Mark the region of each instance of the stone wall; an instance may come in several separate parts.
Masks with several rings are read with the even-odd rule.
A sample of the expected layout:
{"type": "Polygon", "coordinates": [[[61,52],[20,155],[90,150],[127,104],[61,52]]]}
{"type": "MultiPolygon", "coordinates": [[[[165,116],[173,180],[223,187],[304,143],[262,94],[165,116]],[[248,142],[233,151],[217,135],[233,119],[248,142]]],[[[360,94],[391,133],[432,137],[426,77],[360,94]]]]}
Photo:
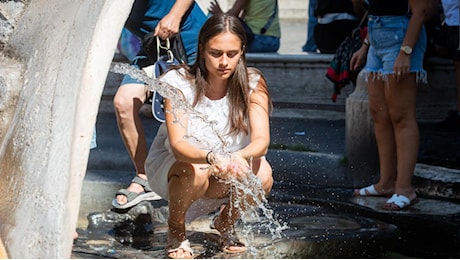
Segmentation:
{"type": "Polygon", "coordinates": [[[0,237],[10,258],[70,258],[80,202],[81,187],[86,170],[90,144],[103,87],[122,27],[134,1],[118,0],[97,1],[91,0],[45,0],[23,1],[0,1],[0,96],[0,191],[2,195],[0,202],[0,237]]]}

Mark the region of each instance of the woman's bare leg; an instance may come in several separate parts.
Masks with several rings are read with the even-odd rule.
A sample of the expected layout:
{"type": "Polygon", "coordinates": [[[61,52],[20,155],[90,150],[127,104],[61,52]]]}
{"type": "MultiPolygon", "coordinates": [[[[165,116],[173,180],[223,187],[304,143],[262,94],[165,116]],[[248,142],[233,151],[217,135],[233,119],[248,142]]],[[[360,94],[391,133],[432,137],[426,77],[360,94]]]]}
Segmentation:
{"type": "MultiPolygon", "coordinates": [[[[210,171],[201,168],[207,165],[193,165],[188,163],[176,162],[171,168],[169,172],[169,180],[168,184],[169,198],[169,212],[168,227],[169,225],[168,239],[169,243],[173,243],[173,241],[181,242],[186,239],[185,220],[186,212],[193,202],[199,198],[203,197],[209,186],[210,171]]],[[[191,253],[180,249],[170,254],[170,257],[177,258],[191,258],[191,253]]]]}
{"type": "Polygon", "coordinates": [[[386,92],[386,98],[389,108],[390,115],[395,135],[397,163],[397,176],[395,190],[396,194],[407,196],[411,200],[415,198],[415,193],[412,185],[412,181],[419,150],[419,130],[416,118],[416,93],[417,87],[415,73],[411,73],[408,77],[398,80],[390,80],[390,86],[386,92]]]}
{"type": "Polygon", "coordinates": [[[387,85],[386,87],[384,80],[376,80],[372,74],[369,77],[368,87],[369,105],[370,111],[374,124],[374,130],[377,144],[380,169],[380,179],[374,186],[377,192],[381,194],[389,194],[393,193],[395,189],[396,173],[396,143],[393,129],[393,125],[389,114],[389,110],[386,98],[385,99],[387,85]]]}

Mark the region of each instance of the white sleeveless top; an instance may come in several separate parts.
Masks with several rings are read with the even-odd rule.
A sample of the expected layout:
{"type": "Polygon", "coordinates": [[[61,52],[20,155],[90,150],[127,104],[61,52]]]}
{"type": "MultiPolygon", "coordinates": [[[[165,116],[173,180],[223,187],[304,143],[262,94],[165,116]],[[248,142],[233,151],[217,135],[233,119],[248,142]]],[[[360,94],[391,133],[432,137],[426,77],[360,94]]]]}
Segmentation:
{"type": "MultiPolygon", "coordinates": [[[[251,135],[241,132],[237,135],[228,135],[230,125],[229,116],[229,102],[226,96],[218,100],[211,100],[204,96],[194,108],[196,112],[188,113],[187,140],[199,148],[205,150],[232,152],[242,149],[249,144],[251,135]],[[200,118],[205,115],[207,120],[215,123],[214,127],[200,118]]],[[[164,122],[159,128],[156,136],[152,144],[146,161],[145,168],[149,183],[153,190],[165,199],[167,199],[167,175],[172,164],[176,161],[172,152],[167,134],[167,129],[164,122]]],[[[183,77],[178,70],[171,70],[164,75],[161,80],[179,89],[184,95],[187,104],[191,107],[195,96],[194,87],[194,82],[190,82],[183,77]]],[[[252,92],[256,87],[261,75],[259,74],[250,74],[249,79],[250,91],[252,92]]]]}

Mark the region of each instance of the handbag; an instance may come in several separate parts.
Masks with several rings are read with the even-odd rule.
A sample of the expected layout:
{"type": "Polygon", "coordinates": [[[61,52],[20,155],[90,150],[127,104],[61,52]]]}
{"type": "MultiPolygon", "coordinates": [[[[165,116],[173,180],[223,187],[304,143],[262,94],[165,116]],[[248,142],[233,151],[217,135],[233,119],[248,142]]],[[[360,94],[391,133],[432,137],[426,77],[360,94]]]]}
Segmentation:
{"type": "MultiPolygon", "coordinates": [[[[149,66],[143,67],[142,70],[150,77],[155,79],[159,77],[163,74],[168,71],[169,67],[173,65],[178,65],[186,61],[185,51],[183,47],[178,49],[177,40],[176,45],[173,44],[174,40],[167,39],[165,40],[160,39],[160,37],[155,36],[153,40],[155,43],[150,42],[147,48],[147,44],[145,47],[148,56],[150,60],[155,60],[153,64],[149,66]],[[185,55],[181,58],[180,55],[185,55]],[[174,45],[176,48],[174,50],[174,45]]],[[[159,91],[154,90],[149,101],[152,105],[152,113],[155,119],[160,122],[165,122],[165,118],[163,102],[163,97],[157,92],[159,91]]]]}
{"type": "Polygon", "coordinates": [[[154,35],[153,31],[144,36],[143,43],[143,47],[149,59],[152,64],[157,61],[159,57],[164,55],[168,55],[168,51],[171,51],[174,57],[181,63],[188,63],[187,56],[180,33],[178,33],[174,36],[168,39],[164,40],[154,35]]]}
{"type": "Polygon", "coordinates": [[[367,11],[362,18],[358,26],[342,41],[337,50],[327,70],[326,74],[326,78],[333,82],[334,86],[334,89],[331,100],[336,103],[337,97],[341,92],[341,89],[351,82],[355,83],[358,72],[363,68],[359,68],[358,71],[351,71],[349,66],[350,60],[354,52],[356,52],[361,46],[363,41],[367,34],[367,27],[364,25],[367,18],[367,11]]]}

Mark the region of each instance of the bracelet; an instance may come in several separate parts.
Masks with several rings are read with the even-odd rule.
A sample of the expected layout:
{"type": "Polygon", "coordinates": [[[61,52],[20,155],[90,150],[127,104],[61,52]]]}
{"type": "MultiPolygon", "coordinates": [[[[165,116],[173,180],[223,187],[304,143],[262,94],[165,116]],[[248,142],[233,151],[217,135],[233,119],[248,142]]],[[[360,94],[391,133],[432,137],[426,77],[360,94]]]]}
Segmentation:
{"type": "Polygon", "coordinates": [[[211,161],[209,159],[209,155],[213,154],[212,153],[212,150],[210,150],[206,155],[206,162],[211,165],[212,165],[211,161]]]}

